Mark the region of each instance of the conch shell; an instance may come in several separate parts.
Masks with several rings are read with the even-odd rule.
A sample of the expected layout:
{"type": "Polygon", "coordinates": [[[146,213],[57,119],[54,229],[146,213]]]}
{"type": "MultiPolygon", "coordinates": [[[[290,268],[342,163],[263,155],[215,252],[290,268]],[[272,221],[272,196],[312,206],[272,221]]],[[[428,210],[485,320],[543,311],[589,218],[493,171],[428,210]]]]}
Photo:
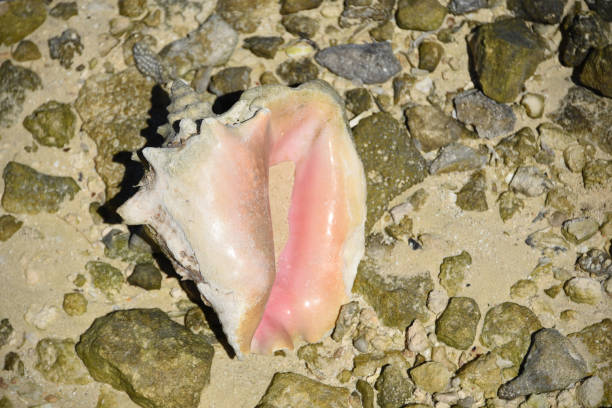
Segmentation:
{"type": "MultiPolygon", "coordinates": [[[[128,224],[147,224],[155,231],[157,239],[181,276],[194,281],[202,296],[216,311],[228,341],[239,358],[248,352],[268,353],[281,348],[292,348],[294,340],[317,341],[333,327],[340,306],[347,301],[364,248],[364,236],[366,185],[363,167],[355,149],[347,123],[342,101],[333,89],[323,81],[313,81],[294,89],[282,86],[263,86],[247,90],[230,110],[222,115],[202,117],[199,125],[187,116],[180,121],[178,133],[172,132],[163,148],[145,148],[142,153],[149,166],[140,190],[118,210],[128,224]],[[287,242],[276,263],[268,191],[269,167],[291,160],[296,166],[289,213],[289,234],[287,242]]],[[[185,94],[187,85],[175,82],[172,93],[185,94]]],[[[191,111],[204,112],[208,111],[190,106],[191,111]]]]}

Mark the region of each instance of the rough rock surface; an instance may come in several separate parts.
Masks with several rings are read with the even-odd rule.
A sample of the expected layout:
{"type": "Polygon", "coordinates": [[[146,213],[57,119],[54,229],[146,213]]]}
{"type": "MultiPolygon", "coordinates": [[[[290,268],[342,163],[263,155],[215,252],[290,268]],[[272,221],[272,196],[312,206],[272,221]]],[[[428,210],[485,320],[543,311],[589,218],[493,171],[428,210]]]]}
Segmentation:
{"type": "Polygon", "coordinates": [[[464,126],[455,119],[443,113],[439,108],[427,105],[418,105],[406,109],[405,115],[407,119],[407,123],[411,136],[417,140],[419,149],[425,152],[435,150],[457,140],[462,136],[470,133],[464,126]]]}
{"type": "Polygon", "coordinates": [[[38,28],[46,19],[47,13],[45,1],[41,0],[16,0],[7,2],[0,15],[0,45],[11,45],[20,41],[38,28]]]}
{"type": "Polygon", "coordinates": [[[497,392],[499,387],[503,381],[502,370],[497,362],[503,360],[498,354],[490,352],[480,356],[473,360],[462,366],[457,373],[457,377],[461,380],[462,387],[469,390],[475,389],[484,392],[485,397],[490,398],[497,396],[497,392]]]}
{"type": "Polygon", "coordinates": [[[516,16],[524,18],[526,20],[546,24],[558,24],[561,20],[565,4],[566,4],[567,0],[508,0],[507,3],[509,9],[514,12],[516,16]]]}
{"type": "Polygon", "coordinates": [[[54,147],[63,147],[68,144],[74,136],[76,129],[76,116],[73,112],[69,104],[61,103],[54,101],[50,101],[41,105],[33,112],[24,119],[23,125],[33,136],[36,141],[42,145],[54,147]]]}
{"type": "Polygon", "coordinates": [[[444,173],[466,171],[479,169],[485,165],[487,160],[487,155],[483,154],[468,146],[458,142],[454,142],[445,146],[440,149],[438,155],[431,163],[429,169],[430,174],[440,174],[444,173]]]}
{"type": "Polygon", "coordinates": [[[516,116],[510,107],[496,102],[486,96],[481,91],[475,90],[465,91],[454,98],[454,102],[457,114],[457,119],[466,124],[474,126],[477,132],[480,137],[489,139],[512,132],[514,128],[516,120],[516,116]]]}
{"type": "Polygon", "coordinates": [[[449,296],[454,296],[462,289],[467,269],[472,264],[472,259],[469,253],[463,250],[459,255],[446,257],[443,260],[440,266],[440,272],[438,276],[440,281],[441,286],[445,289],[449,296]]]}
{"type": "Polygon", "coordinates": [[[75,342],[70,339],[64,339],[44,338],[37,343],[36,350],[38,361],[35,368],[42,374],[45,379],[52,382],[66,384],[88,384],[91,380],[86,369],[78,358],[75,352],[75,342]]]}
{"type": "Polygon", "coordinates": [[[349,392],[346,388],[330,386],[295,373],[284,372],[275,374],[266,392],[259,402],[256,408],[308,407],[316,408],[344,408],[349,406],[349,392]]]}
{"type": "Polygon", "coordinates": [[[171,320],[165,313],[158,309],[132,309],[113,312],[95,320],[90,328],[82,335],[76,347],[77,354],[84,362],[93,378],[97,381],[107,383],[119,390],[126,391],[132,400],[143,407],[158,408],[194,408],[198,406],[202,389],[209,383],[210,371],[214,350],[204,339],[171,320]]]}
{"type": "Polygon", "coordinates": [[[19,115],[22,111],[22,106],[26,97],[26,91],[33,91],[42,87],[42,83],[40,77],[33,71],[27,68],[12,64],[9,58],[0,65],[0,127],[10,127],[16,120],[19,115]]]}
{"type": "Polygon", "coordinates": [[[405,371],[401,366],[391,364],[384,367],[374,386],[378,392],[377,397],[377,403],[382,408],[400,408],[410,401],[415,387],[405,371]]]}
{"type": "Polygon", "coordinates": [[[612,98],[612,43],[604,48],[595,50],[589,54],[581,69],[580,76],[580,80],[582,84],[599,92],[603,95],[612,98]]]}
{"type": "Polygon", "coordinates": [[[278,9],[277,1],[273,0],[221,0],[217,2],[216,12],[236,30],[245,33],[251,33],[255,31],[265,17],[272,13],[276,13],[278,9]]]}
{"type": "Polygon", "coordinates": [[[561,26],[563,37],[559,51],[559,57],[562,64],[571,67],[576,67],[581,65],[587,57],[591,49],[604,47],[608,43],[609,30],[606,24],[597,13],[587,11],[568,15],[564,20],[561,26]]]}
{"type": "Polygon", "coordinates": [[[23,221],[18,220],[12,215],[7,214],[0,216],[0,242],[6,241],[12,237],[23,225],[23,221]]]}
{"type": "Polygon", "coordinates": [[[436,0],[399,0],[396,16],[396,22],[399,27],[406,30],[431,31],[435,30],[440,27],[447,13],[447,8],[443,6],[436,0]]]}
{"type": "Polygon", "coordinates": [[[436,334],[438,339],[452,347],[462,350],[468,349],[472,344],[476,335],[476,330],[481,316],[479,308],[477,304],[473,299],[466,297],[451,297],[446,308],[436,322],[436,334]]]}

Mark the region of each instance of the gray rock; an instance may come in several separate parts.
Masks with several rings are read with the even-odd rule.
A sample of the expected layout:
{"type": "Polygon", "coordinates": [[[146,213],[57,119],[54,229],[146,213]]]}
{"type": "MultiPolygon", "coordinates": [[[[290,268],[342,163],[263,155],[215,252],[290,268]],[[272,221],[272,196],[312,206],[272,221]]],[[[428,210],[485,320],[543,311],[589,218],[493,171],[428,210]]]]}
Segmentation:
{"type": "Polygon", "coordinates": [[[487,155],[481,153],[470,147],[457,142],[454,142],[440,149],[438,155],[431,164],[429,170],[430,174],[439,174],[451,172],[473,170],[482,168],[486,163],[487,159],[487,155]]]}
{"type": "Polygon", "coordinates": [[[604,382],[596,375],[585,379],[576,389],[576,398],[577,400],[583,408],[595,408],[600,407],[604,394],[604,382]]]}
{"type": "Polygon", "coordinates": [[[374,386],[378,392],[377,399],[378,405],[382,408],[399,408],[405,406],[411,399],[415,386],[407,375],[406,371],[399,366],[391,364],[384,367],[374,386]]]}
{"type": "Polygon", "coordinates": [[[161,288],[162,275],[158,268],[152,263],[143,263],[135,266],[131,275],[127,278],[127,282],[131,285],[140,287],[146,290],[153,290],[161,288]]]}
{"type": "Polygon", "coordinates": [[[461,93],[454,98],[454,102],[458,120],[466,124],[474,126],[477,132],[480,137],[490,139],[498,136],[505,135],[513,131],[516,121],[516,116],[509,106],[498,103],[486,96],[480,91],[474,89],[461,93]]]}
{"type": "Polygon", "coordinates": [[[521,166],[516,171],[510,183],[510,187],[516,191],[529,197],[533,197],[541,195],[545,193],[553,187],[552,181],[548,178],[546,174],[534,166],[521,166]]]}
{"type": "Polygon", "coordinates": [[[436,335],[439,340],[452,347],[462,350],[467,350],[473,343],[476,335],[476,331],[481,315],[478,305],[472,298],[464,297],[451,297],[447,306],[436,322],[436,335]]]}
{"type": "Polygon", "coordinates": [[[612,260],[608,254],[604,251],[599,249],[590,249],[588,252],[581,255],[578,260],[578,264],[580,268],[589,273],[600,276],[605,275],[612,276],[612,260]]]}
{"type": "Polygon", "coordinates": [[[59,59],[60,65],[67,69],[71,68],[75,54],[82,55],[83,45],[80,36],[74,29],[67,29],[59,36],[53,37],[48,40],[49,51],[51,59],[59,59]]]}
{"type": "Polygon", "coordinates": [[[304,58],[300,60],[288,59],[279,65],[276,70],[277,75],[287,84],[292,86],[307,82],[315,79],[318,77],[319,71],[318,67],[314,64],[310,58],[304,58]]]}
{"type": "Polygon", "coordinates": [[[250,50],[254,55],[264,58],[269,59],[274,58],[278,49],[284,42],[283,38],[281,37],[270,36],[266,37],[262,36],[255,36],[249,37],[244,39],[243,48],[250,50]]]}
{"type": "Polygon", "coordinates": [[[612,0],[586,0],[587,5],[590,9],[595,11],[605,20],[609,22],[612,21],[612,0]]]}
{"type": "Polygon", "coordinates": [[[159,54],[168,70],[170,77],[174,79],[184,76],[187,72],[205,67],[222,65],[228,61],[238,43],[238,34],[230,25],[217,15],[212,15],[195,30],[191,32],[185,37],[172,42],[164,47],[159,54]]]}
{"type": "Polygon", "coordinates": [[[376,22],[383,23],[389,21],[392,17],[396,1],[394,0],[349,0],[344,2],[344,8],[339,19],[339,24],[342,28],[362,23],[376,22]]]}
{"type": "Polygon", "coordinates": [[[22,111],[22,106],[26,97],[26,91],[33,91],[42,88],[42,83],[40,77],[34,71],[17,65],[13,65],[10,59],[6,59],[0,66],[0,127],[7,128],[13,124],[22,111]]]}
{"type": "Polygon", "coordinates": [[[126,391],[130,398],[140,406],[154,408],[194,408],[198,406],[202,389],[209,383],[211,366],[214,350],[205,340],[169,318],[165,313],[158,309],[132,309],[114,312],[96,319],[90,328],[82,334],[76,349],[78,355],[87,367],[91,375],[96,381],[110,384],[116,389],[126,391]]]}
{"type": "Polygon", "coordinates": [[[337,75],[352,80],[358,80],[366,84],[383,83],[401,71],[401,66],[398,60],[393,53],[391,46],[388,42],[374,42],[376,43],[358,44],[345,44],[326,48],[317,52],[314,58],[318,63],[337,75]]]}
{"type": "Polygon", "coordinates": [[[134,244],[135,241],[130,239],[130,233],[116,229],[112,229],[103,237],[102,241],[105,246],[104,252],[105,256],[111,259],[120,259],[124,262],[141,264],[142,263],[152,262],[153,258],[151,252],[151,248],[147,246],[139,246],[134,244]]]}
{"type": "Polygon", "coordinates": [[[564,252],[569,249],[569,245],[567,241],[561,236],[555,233],[551,230],[546,230],[542,231],[537,231],[531,234],[526,238],[525,243],[534,249],[538,249],[542,251],[552,250],[556,252],[559,251],[564,252]]]}
{"type": "Polygon", "coordinates": [[[134,44],[132,49],[132,53],[135,65],[139,71],[141,73],[145,76],[151,78],[160,84],[166,82],[169,78],[167,70],[160,56],[151,49],[147,43],[143,41],[139,41],[134,44]]]}
{"type": "Polygon", "coordinates": [[[489,7],[489,0],[451,0],[448,6],[449,11],[454,14],[457,15],[463,14],[475,11],[480,9],[489,7]]]}
{"type": "Polygon", "coordinates": [[[435,150],[457,140],[464,135],[469,134],[469,131],[459,122],[446,114],[439,108],[428,105],[416,105],[405,110],[405,115],[407,119],[407,123],[411,136],[417,140],[419,149],[425,152],[435,150]]]}
{"type": "Polygon", "coordinates": [[[209,90],[215,95],[219,96],[248,89],[250,85],[250,74],[252,70],[250,67],[243,66],[241,67],[231,67],[223,69],[212,76],[210,81],[209,90]]]}
{"type": "Polygon", "coordinates": [[[319,29],[319,23],[316,19],[306,16],[295,14],[291,14],[283,17],[281,21],[286,30],[290,33],[298,36],[304,38],[312,38],[316,34],[319,29]]]}
{"type": "Polygon", "coordinates": [[[601,48],[607,44],[609,35],[609,30],[607,25],[597,13],[587,11],[569,15],[564,20],[561,26],[563,36],[562,41],[559,47],[559,55],[561,63],[566,66],[575,67],[581,65],[589,53],[593,48],[601,48]]]}
{"type": "Polygon", "coordinates": [[[528,21],[532,21],[547,24],[558,24],[561,20],[565,4],[566,4],[567,0],[508,0],[507,5],[508,9],[514,12],[516,16],[520,17],[528,21]]]}
{"type": "Polygon", "coordinates": [[[531,346],[523,364],[521,374],[509,382],[501,386],[498,391],[499,398],[512,399],[520,396],[562,390],[583,378],[587,375],[587,367],[585,361],[569,340],[555,329],[542,329],[534,334],[531,346]]]}
{"type": "Polygon", "coordinates": [[[275,373],[269,386],[265,393],[255,408],[274,408],[297,407],[328,408],[345,408],[349,406],[349,399],[350,393],[346,388],[330,386],[295,373],[286,372],[284,373],[275,373]]]}

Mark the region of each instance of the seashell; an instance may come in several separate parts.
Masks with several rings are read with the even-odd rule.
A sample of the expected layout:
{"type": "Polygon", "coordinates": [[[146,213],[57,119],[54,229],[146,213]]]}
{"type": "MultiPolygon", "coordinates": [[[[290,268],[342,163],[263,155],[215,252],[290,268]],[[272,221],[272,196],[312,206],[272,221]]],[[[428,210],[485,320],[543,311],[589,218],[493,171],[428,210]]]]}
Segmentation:
{"type": "Polygon", "coordinates": [[[194,280],[202,296],[215,309],[228,340],[239,358],[250,352],[267,354],[281,348],[292,348],[295,340],[318,341],[333,328],[340,306],[347,302],[364,248],[366,182],[363,168],[352,141],[341,99],[331,87],[322,81],[313,81],[296,88],[273,85],[258,87],[244,92],[240,100],[224,115],[181,119],[177,138],[182,142],[159,148],[145,148],[142,153],[149,166],[140,190],[117,211],[128,224],[148,224],[155,232],[156,238],[182,278],[194,280]],[[296,165],[289,214],[289,237],[276,261],[268,192],[269,167],[289,160],[296,165]]]}

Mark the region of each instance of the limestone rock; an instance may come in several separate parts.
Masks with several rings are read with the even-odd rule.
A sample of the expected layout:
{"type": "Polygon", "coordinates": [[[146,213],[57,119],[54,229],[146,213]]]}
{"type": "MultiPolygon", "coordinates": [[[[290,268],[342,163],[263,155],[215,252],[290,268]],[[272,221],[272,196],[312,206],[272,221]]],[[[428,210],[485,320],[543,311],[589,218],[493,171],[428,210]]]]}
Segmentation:
{"type": "Polygon", "coordinates": [[[468,267],[471,265],[472,261],[470,254],[463,250],[459,255],[447,257],[444,258],[440,267],[440,272],[438,276],[442,287],[446,290],[449,296],[455,296],[462,288],[466,273],[468,267]]]}
{"type": "Polygon", "coordinates": [[[563,65],[571,67],[576,67],[581,65],[587,57],[590,51],[594,48],[600,48],[605,46],[608,40],[609,30],[606,24],[597,13],[587,11],[570,14],[564,20],[561,26],[563,38],[559,48],[559,59],[563,65]]]}
{"type": "Polygon", "coordinates": [[[254,37],[249,37],[244,40],[243,48],[250,50],[254,55],[258,56],[263,58],[270,59],[274,58],[278,49],[284,42],[283,38],[281,37],[270,36],[266,37],[260,36],[252,36],[254,37]]]}
{"type": "Polygon", "coordinates": [[[219,0],[217,3],[216,12],[236,30],[245,33],[250,33],[254,32],[264,19],[273,13],[277,13],[277,0],[219,0]]]}
{"type": "Polygon", "coordinates": [[[44,0],[17,0],[8,2],[0,13],[0,45],[11,45],[18,42],[36,30],[45,21],[47,13],[44,0]]]}
{"type": "Polygon", "coordinates": [[[557,24],[560,22],[563,15],[563,11],[567,0],[509,0],[507,3],[508,8],[515,13],[516,16],[521,17],[528,21],[532,21],[545,24],[557,24]]]}
{"type": "Polygon", "coordinates": [[[62,384],[77,384],[84,385],[91,381],[84,366],[75,353],[75,342],[70,339],[60,339],[44,338],[37,343],[36,350],[38,360],[35,368],[49,381],[62,384]]]}
{"type": "Polygon", "coordinates": [[[279,65],[276,70],[277,75],[286,83],[289,85],[296,85],[316,79],[320,71],[310,58],[303,58],[298,60],[294,59],[288,59],[279,65]]]}
{"type": "Polygon", "coordinates": [[[0,242],[6,241],[12,237],[23,225],[23,221],[18,220],[12,215],[7,214],[0,216],[0,242]]]}
{"type": "Polygon", "coordinates": [[[405,372],[401,367],[392,364],[384,367],[380,375],[375,384],[375,387],[378,392],[377,399],[378,405],[382,408],[400,408],[410,401],[414,389],[414,385],[405,372]]]}
{"type": "Polygon", "coordinates": [[[432,162],[429,168],[430,174],[439,174],[451,172],[475,170],[482,168],[486,163],[488,156],[468,146],[458,142],[453,142],[440,149],[437,157],[432,162]]]}
{"type": "Polygon", "coordinates": [[[442,363],[433,361],[424,363],[410,370],[410,376],[416,385],[429,393],[444,392],[449,385],[452,374],[442,363]]]}
{"type": "Polygon", "coordinates": [[[408,30],[429,31],[433,31],[440,27],[447,13],[447,8],[443,6],[436,0],[399,0],[398,7],[396,14],[396,21],[398,26],[402,29],[408,30]]]}
{"type": "Polygon", "coordinates": [[[54,101],[50,101],[41,105],[31,114],[24,119],[23,125],[33,136],[36,141],[42,145],[54,147],[65,147],[75,135],[76,127],[76,116],[73,112],[69,104],[61,103],[54,101]]]}
{"type": "Polygon", "coordinates": [[[541,195],[545,193],[553,187],[552,181],[540,170],[534,166],[521,166],[516,171],[510,183],[510,187],[516,191],[529,197],[533,197],[541,195]]]}
{"type": "Polygon", "coordinates": [[[140,287],[146,290],[153,290],[161,288],[162,275],[158,268],[152,263],[140,263],[135,266],[131,275],[127,278],[127,282],[131,285],[140,287]]]}
{"type": "Polygon", "coordinates": [[[353,113],[354,115],[358,115],[363,112],[369,109],[372,105],[372,100],[371,96],[369,92],[366,88],[357,88],[346,91],[345,95],[346,103],[346,109],[353,113]]]}
{"type": "Polygon", "coordinates": [[[497,396],[497,391],[503,380],[502,371],[497,361],[502,359],[495,353],[489,352],[478,357],[462,366],[456,375],[461,381],[462,386],[469,390],[476,388],[481,390],[488,399],[497,396]]]}
{"type": "Polygon", "coordinates": [[[323,0],[281,0],[281,6],[280,13],[284,15],[294,13],[305,10],[313,9],[319,7],[323,0]]]}
{"type": "Polygon", "coordinates": [[[119,292],[124,281],[124,278],[121,271],[105,262],[95,261],[89,261],[85,266],[86,271],[91,275],[93,286],[102,292],[107,298],[111,299],[119,292]]]}
{"type": "Polygon", "coordinates": [[[65,312],[70,316],[79,316],[84,314],[87,310],[87,301],[83,294],[78,292],[71,293],[66,293],[64,296],[62,305],[65,312]]]}
{"type": "Polygon", "coordinates": [[[407,119],[407,123],[411,136],[418,141],[418,146],[422,151],[427,152],[443,147],[455,141],[470,132],[464,126],[455,119],[443,113],[439,108],[428,105],[418,105],[406,109],[405,114],[407,119]]]}
{"type": "Polygon", "coordinates": [[[41,58],[42,56],[38,47],[35,43],[29,40],[23,40],[18,43],[17,47],[13,50],[11,54],[14,60],[19,62],[30,61],[36,60],[41,58]]]}
{"type": "Polygon", "coordinates": [[[462,350],[468,349],[472,344],[476,335],[476,331],[481,315],[478,305],[473,299],[466,297],[451,297],[445,310],[436,322],[436,334],[438,339],[452,347],[462,350]]]}
{"type": "Polygon", "coordinates": [[[480,170],[473,173],[470,177],[468,181],[460,190],[457,194],[456,205],[465,211],[488,211],[488,206],[486,198],[486,193],[487,185],[484,171],[480,170]]]}
{"type": "Polygon", "coordinates": [[[311,407],[316,408],[344,408],[349,406],[349,392],[346,388],[330,386],[298,374],[287,372],[282,373],[275,373],[268,388],[256,407],[257,408],[311,407]]]}
{"type": "Polygon", "coordinates": [[[478,90],[475,89],[466,91],[456,96],[453,101],[455,105],[458,120],[466,124],[473,125],[480,137],[489,139],[510,133],[514,128],[516,120],[516,116],[510,107],[496,102],[478,90]]]}
{"type": "Polygon", "coordinates": [[[597,233],[599,229],[599,224],[594,220],[588,217],[580,217],[564,221],[561,231],[566,239],[574,244],[579,244],[587,240],[597,233]]]}
{"type": "Polygon", "coordinates": [[[11,127],[22,111],[22,106],[25,100],[26,95],[26,91],[33,91],[42,87],[42,83],[40,77],[33,71],[27,68],[12,64],[11,59],[6,59],[0,66],[0,127],[11,127]]]}
{"type": "Polygon", "coordinates": [[[250,85],[250,78],[251,68],[244,66],[240,67],[231,67],[223,69],[212,76],[210,81],[209,90],[215,95],[219,96],[248,89],[250,85]]]}
{"type": "Polygon", "coordinates": [[[578,277],[574,277],[566,282],[563,287],[566,294],[571,300],[577,303],[584,303],[592,305],[596,305],[600,302],[602,295],[601,285],[596,279],[578,277]]]}

